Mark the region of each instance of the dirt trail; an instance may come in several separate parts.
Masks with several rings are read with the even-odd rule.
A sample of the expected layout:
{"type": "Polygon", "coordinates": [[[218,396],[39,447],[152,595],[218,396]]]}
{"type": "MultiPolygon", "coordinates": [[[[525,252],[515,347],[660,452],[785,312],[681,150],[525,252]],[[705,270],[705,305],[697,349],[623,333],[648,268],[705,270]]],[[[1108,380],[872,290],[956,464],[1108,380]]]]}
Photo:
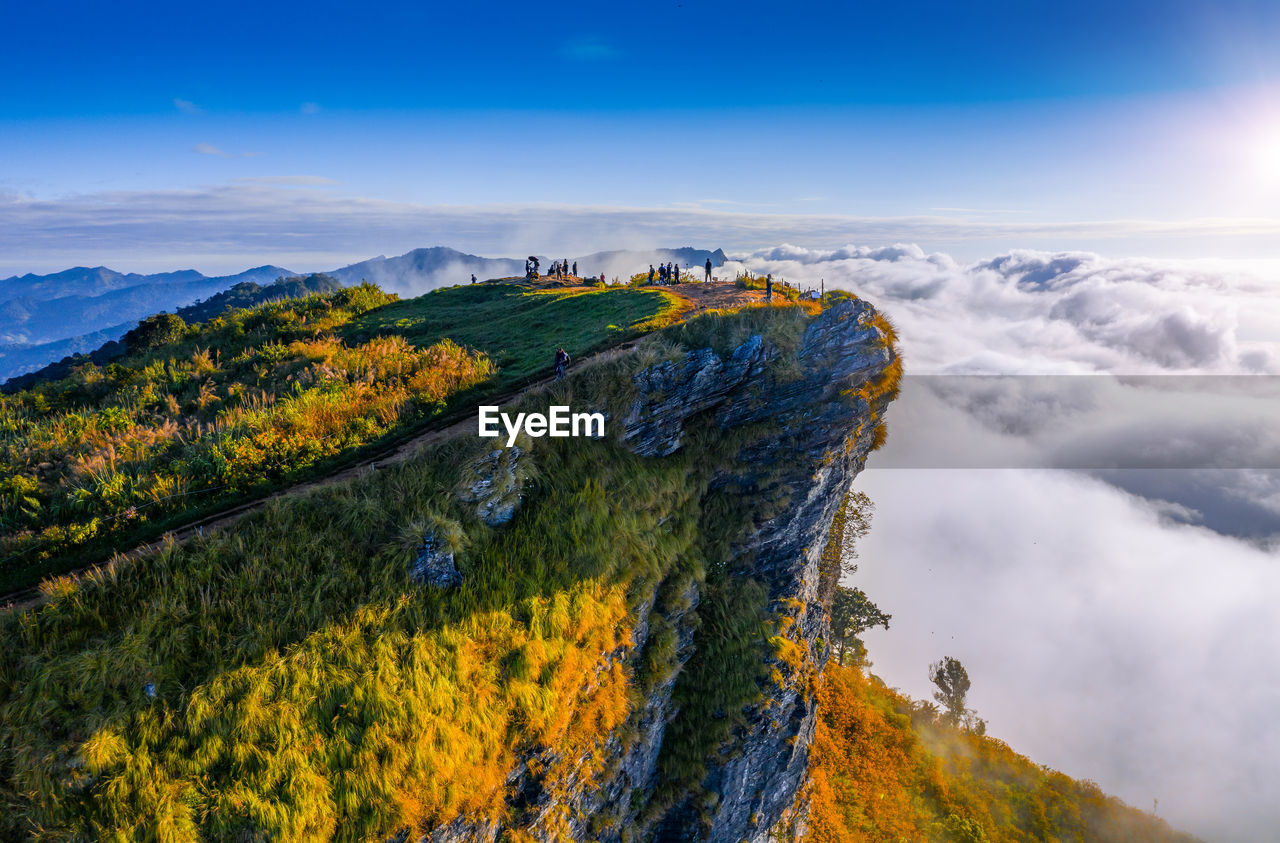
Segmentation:
{"type": "MultiPolygon", "coordinates": [[[[106,562],[89,565],[67,572],[64,576],[77,576],[96,568],[110,569],[155,552],[169,542],[180,542],[209,530],[225,528],[246,514],[261,509],[274,499],[298,495],[317,488],[349,480],[363,473],[407,460],[425,446],[473,430],[476,423],[474,416],[469,415],[443,427],[430,429],[324,476],[303,481],[267,496],[231,506],[167,533],[158,539],[115,554],[106,562]]],[[[685,284],[661,289],[687,301],[691,307],[681,316],[688,318],[706,310],[739,306],[764,299],[761,292],[740,289],[728,282],[705,284],[685,284]]],[[[38,586],[0,596],[0,611],[29,608],[43,603],[44,595],[38,586]]],[[[485,399],[486,403],[505,406],[531,392],[543,389],[554,381],[554,377],[548,377],[503,394],[485,399]]],[[[584,357],[577,365],[611,359],[634,347],[635,339],[584,357]]],[[[599,288],[556,285],[568,290],[592,291],[599,288]]]]}

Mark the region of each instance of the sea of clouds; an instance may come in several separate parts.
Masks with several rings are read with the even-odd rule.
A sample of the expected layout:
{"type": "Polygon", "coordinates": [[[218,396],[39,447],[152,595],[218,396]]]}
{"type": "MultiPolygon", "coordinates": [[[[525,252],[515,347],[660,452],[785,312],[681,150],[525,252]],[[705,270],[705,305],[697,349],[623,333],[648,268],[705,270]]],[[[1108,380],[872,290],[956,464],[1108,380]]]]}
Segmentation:
{"type": "Polygon", "coordinates": [[[766,273],[803,285],[853,290],[885,310],[899,331],[907,372],[901,397],[889,411],[889,440],[857,482],[878,504],[875,528],[863,543],[857,583],[893,616],[892,629],[867,635],[875,672],[917,697],[929,696],[926,666],[946,654],[962,659],[974,680],[971,701],[995,734],[1038,761],[1101,786],[1181,827],[1214,840],[1266,840],[1280,825],[1280,733],[1269,722],[1280,707],[1280,616],[1272,610],[1280,598],[1280,387],[1280,282],[1221,264],[1110,258],[1083,252],[1013,251],[968,265],[912,245],[816,250],[784,245],[740,256],[723,271],[766,273]]]}

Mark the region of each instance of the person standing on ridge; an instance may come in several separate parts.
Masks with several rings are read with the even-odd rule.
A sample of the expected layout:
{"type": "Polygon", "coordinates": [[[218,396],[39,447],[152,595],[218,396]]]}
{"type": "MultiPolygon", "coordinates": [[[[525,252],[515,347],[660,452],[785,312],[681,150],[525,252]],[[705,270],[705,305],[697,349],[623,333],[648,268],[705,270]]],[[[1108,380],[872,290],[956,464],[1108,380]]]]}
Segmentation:
{"type": "Polygon", "coordinates": [[[674,269],[674,283],[678,284],[680,281],[680,269],[678,264],[675,264],[674,269]]]}
{"type": "Polygon", "coordinates": [[[654,281],[655,269],[652,263],[649,266],[648,280],[648,284],[652,285],[654,281]]]}
{"type": "Polygon", "coordinates": [[[566,372],[567,366],[570,361],[570,357],[563,347],[558,347],[555,353],[554,360],[554,367],[556,380],[563,378],[566,372]]]}
{"type": "Polygon", "coordinates": [[[571,275],[576,277],[578,273],[577,262],[573,261],[571,275]]]}
{"type": "Polygon", "coordinates": [[[772,277],[769,273],[766,277],[766,283],[765,287],[766,293],[766,301],[771,301],[772,297],[772,277]]]}
{"type": "Polygon", "coordinates": [[[704,283],[712,281],[712,262],[710,258],[707,258],[705,265],[705,274],[704,283]]]}
{"type": "Polygon", "coordinates": [[[473,285],[477,283],[477,278],[475,274],[471,274],[471,284],[474,284],[473,285]]]}

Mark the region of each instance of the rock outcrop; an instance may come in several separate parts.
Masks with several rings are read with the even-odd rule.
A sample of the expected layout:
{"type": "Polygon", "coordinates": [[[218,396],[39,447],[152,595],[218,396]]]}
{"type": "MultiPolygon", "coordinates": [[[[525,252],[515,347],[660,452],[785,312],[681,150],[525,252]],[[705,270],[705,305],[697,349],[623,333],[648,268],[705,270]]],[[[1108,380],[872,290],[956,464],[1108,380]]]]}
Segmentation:
{"type": "MultiPolygon", "coordinates": [[[[791,505],[757,529],[746,542],[733,548],[735,558],[750,559],[751,574],[767,583],[772,604],[788,600],[802,607],[796,624],[813,668],[821,671],[828,655],[819,643],[829,637],[818,565],[832,520],[873,445],[875,407],[848,394],[859,384],[881,377],[895,356],[886,337],[872,322],[874,309],[857,299],[828,310],[807,328],[797,353],[800,370],[788,379],[774,378],[752,390],[749,377],[743,377],[714,403],[716,425],[725,430],[753,422],[768,422],[769,434],[752,439],[740,455],[739,464],[761,468],[741,474],[724,472],[717,482],[751,494],[785,493],[791,505]]],[[[816,726],[816,708],[796,682],[775,688],[750,714],[747,734],[739,736],[732,758],[712,770],[704,786],[718,798],[708,821],[693,805],[678,806],[660,826],[664,839],[729,841],[770,839],[770,830],[785,818],[806,775],[808,753],[816,726]]],[[[765,359],[772,353],[753,337],[736,349],[731,360],[765,359]]],[[[742,369],[725,365],[719,370],[736,374],[742,369]]],[[[681,381],[698,385],[695,372],[681,381]]],[[[668,391],[667,406],[680,404],[668,391]]],[[[652,381],[636,379],[641,391],[652,381]]],[[[708,359],[706,369],[716,370],[716,362],[708,359]]]]}
{"type": "Polygon", "coordinates": [[[456,565],[455,556],[434,533],[427,533],[416,557],[410,568],[410,579],[417,584],[440,588],[449,588],[459,585],[462,581],[462,577],[456,565]]]}
{"type": "MultiPolygon", "coordinates": [[[[634,396],[617,435],[621,445],[644,457],[661,460],[679,452],[692,425],[719,430],[739,451],[712,479],[713,492],[779,501],[775,512],[734,541],[725,564],[764,584],[772,611],[790,616],[789,631],[798,655],[793,664],[780,664],[762,700],[752,705],[726,752],[718,754],[697,790],[653,809],[649,804],[659,789],[659,760],[668,727],[677,714],[674,691],[680,670],[698,645],[695,617],[699,584],[691,580],[671,605],[655,607],[656,594],[640,603],[629,652],[610,654],[610,661],[643,652],[655,635],[674,636],[675,671],[649,688],[632,718],[629,734],[609,737],[607,776],[562,789],[554,798],[540,791],[525,762],[506,782],[514,825],[535,839],[564,839],[543,822],[546,816],[571,817],[572,839],[758,841],[788,838],[804,827],[804,808],[796,805],[816,727],[813,681],[829,657],[823,643],[830,635],[822,590],[835,582],[822,576],[820,561],[832,521],[875,441],[875,429],[887,398],[863,387],[884,377],[895,356],[889,339],[874,323],[875,309],[861,300],[848,300],[810,321],[796,347],[781,351],[762,336],[751,336],[722,357],[710,348],[689,350],[682,358],[653,365],[632,377],[634,396]],[[602,831],[589,825],[591,817],[610,816],[602,831]]],[[[519,502],[518,455],[494,453],[477,465],[477,483],[465,490],[487,522],[500,521],[519,502]]],[[[469,823],[462,818],[421,839],[433,841],[496,840],[504,830],[491,823],[469,823]]]]}
{"type": "Polygon", "coordinates": [[[509,448],[496,449],[482,456],[470,469],[469,474],[457,491],[458,497],[464,501],[476,504],[477,517],[487,525],[494,527],[509,523],[522,500],[524,484],[527,478],[526,451],[517,445],[509,448]]]}

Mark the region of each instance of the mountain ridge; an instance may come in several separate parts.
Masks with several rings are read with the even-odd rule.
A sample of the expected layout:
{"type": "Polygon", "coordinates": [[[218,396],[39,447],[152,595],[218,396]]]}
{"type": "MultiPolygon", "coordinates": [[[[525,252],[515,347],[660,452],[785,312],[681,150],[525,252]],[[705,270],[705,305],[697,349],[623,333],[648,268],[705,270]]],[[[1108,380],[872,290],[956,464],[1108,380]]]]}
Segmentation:
{"type": "MultiPolygon", "coordinates": [[[[107,267],[75,267],[44,275],[29,273],[0,280],[0,383],[75,354],[89,352],[120,337],[143,317],[185,306],[246,281],[263,284],[299,274],[279,266],[263,265],[230,275],[206,276],[193,268],[152,274],[122,273],[107,267]]],[[[524,258],[485,258],[440,245],[418,248],[391,258],[382,255],[325,272],[347,286],[369,281],[392,293],[415,295],[437,287],[468,283],[473,274],[481,280],[524,275],[524,258]]],[[[681,247],[677,249],[597,252],[568,259],[579,264],[580,276],[626,276],[650,262],[671,260],[701,266],[708,257],[718,267],[726,260],[723,251],[681,247]]],[[[564,260],[562,255],[543,259],[542,272],[555,260],[564,260]]]]}

